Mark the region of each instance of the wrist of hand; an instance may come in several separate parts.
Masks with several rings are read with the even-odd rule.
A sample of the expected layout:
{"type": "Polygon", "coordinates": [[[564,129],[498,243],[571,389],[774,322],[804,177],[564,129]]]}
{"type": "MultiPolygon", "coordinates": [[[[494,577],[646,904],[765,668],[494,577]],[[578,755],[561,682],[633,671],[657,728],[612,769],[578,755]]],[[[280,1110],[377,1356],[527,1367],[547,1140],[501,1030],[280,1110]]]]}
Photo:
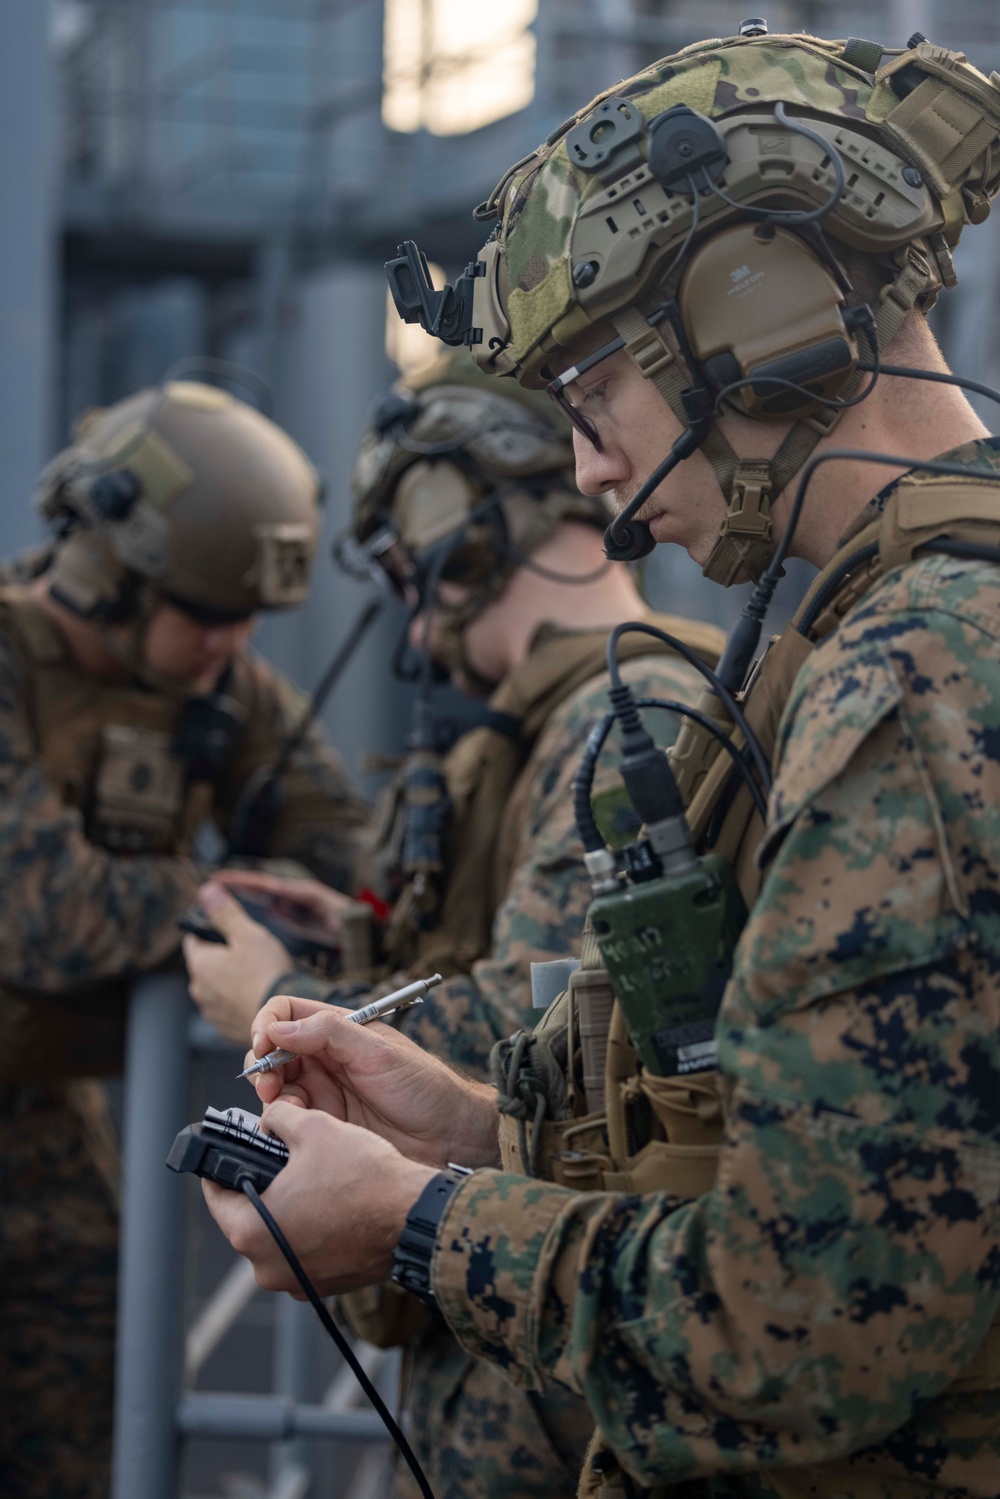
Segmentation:
{"type": "Polygon", "coordinates": [[[472,1169],[499,1165],[499,1115],[496,1103],[496,1092],[492,1085],[468,1080],[466,1084],[466,1105],[453,1136],[448,1152],[448,1160],[472,1169]]]}
{"type": "Polygon", "coordinates": [[[411,1161],[400,1155],[390,1169],[380,1172],[382,1179],[377,1197],[371,1204],[377,1226],[373,1248],[379,1260],[379,1281],[390,1279],[394,1255],[411,1209],[427,1185],[438,1173],[436,1168],[411,1161]]]}

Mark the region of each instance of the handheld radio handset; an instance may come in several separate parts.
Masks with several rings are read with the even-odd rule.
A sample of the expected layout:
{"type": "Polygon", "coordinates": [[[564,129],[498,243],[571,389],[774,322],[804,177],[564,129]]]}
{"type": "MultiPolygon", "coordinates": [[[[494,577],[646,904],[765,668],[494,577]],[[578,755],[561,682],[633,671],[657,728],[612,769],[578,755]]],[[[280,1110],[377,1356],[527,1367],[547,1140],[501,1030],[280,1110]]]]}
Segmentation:
{"type": "Polygon", "coordinates": [[[596,730],[579,769],[575,793],[577,819],[596,893],[587,914],[633,1043],[644,1067],[655,1076],[684,1076],[716,1067],[714,1026],[723,991],[730,974],[734,949],[748,914],[730,865],[718,855],[697,855],[668,758],[644,728],[630,688],[620,680],[615,661],[611,691],[612,715],[621,725],[623,753],[620,769],[627,793],[644,825],[642,835],[626,847],[621,870],[588,811],[594,770],[603,734],[596,730]]]}

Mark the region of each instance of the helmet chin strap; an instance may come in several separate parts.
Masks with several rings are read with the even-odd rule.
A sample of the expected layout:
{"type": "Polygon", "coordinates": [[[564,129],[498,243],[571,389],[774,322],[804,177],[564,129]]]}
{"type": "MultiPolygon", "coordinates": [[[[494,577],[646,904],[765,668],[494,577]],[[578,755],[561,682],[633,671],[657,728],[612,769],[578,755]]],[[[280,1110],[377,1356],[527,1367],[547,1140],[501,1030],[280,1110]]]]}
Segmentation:
{"type": "MultiPolygon", "coordinates": [[[[704,576],[725,587],[758,580],[775,553],[771,512],[773,504],[810,457],[817,444],[831,433],[843,414],[839,409],[828,409],[793,424],[772,459],[739,459],[715,418],[700,445],[715,473],[726,507],[718,536],[702,569],[704,576]]],[[[681,393],[696,383],[680,351],[666,341],[667,319],[651,324],[640,309],[632,306],[617,313],[611,320],[643,376],[651,380],[684,428],[690,424],[681,393]]],[[[884,288],[874,319],[879,349],[887,348],[914,307],[937,283],[930,259],[916,242],[907,246],[903,267],[894,281],[884,288]]],[[[861,383],[861,372],[854,375],[843,393],[851,396],[861,383]]]]}
{"type": "MultiPolygon", "coordinates": [[[[718,535],[702,574],[725,587],[759,578],[774,552],[774,545],[770,515],[770,503],[824,434],[806,429],[809,442],[801,456],[795,451],[795,464],[776,487],[777,473],[785,451],[800,424],[796,424],[773,459],[740,460],[714,418],[699,446],[712,467],[727,506],[718,535]]],[[[672,349],[665,339],[666,319],[652,324],[636,306],[615,314],[612,322],[641,373],[653,383],[685,430],[689,425],[689,418],[681,394],[696,382],[678,350],[672,349]]]]}

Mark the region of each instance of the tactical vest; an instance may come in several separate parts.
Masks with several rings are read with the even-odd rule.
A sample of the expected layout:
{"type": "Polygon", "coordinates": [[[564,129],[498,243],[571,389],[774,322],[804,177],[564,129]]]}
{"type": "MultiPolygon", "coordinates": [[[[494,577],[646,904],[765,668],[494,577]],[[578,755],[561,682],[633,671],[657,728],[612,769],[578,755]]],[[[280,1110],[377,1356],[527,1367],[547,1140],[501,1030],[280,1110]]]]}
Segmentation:
{"type": "MultiPolygon", "coordinates": [[[[717,1073],[658,1079],[640,1070],[594,938],[586,932],[581,967],[534,1031],[549,1053],[568,1060],[564,1118],[544,1120],[536,1138],[531,1124],[501,1112],[500,1141],[503,1168],[526,1175],[532,1156],[537,1176],[576,1190],[667,1194],[681,1202],[710,1191],[714,1184],[724,1126],[725,1098],[717,1073]],[[593,1075],[595,1051],[603,1069],[603,1101],[595,1109],[586,1074],[593,1075]],[[603,1013],[609,1020],[596,1048],[582,1017],[603,1013]]],[[[771,642],[742,695],[745,717],[772,763],[782,714],[804,661],[878,581],[936,541],[1000,548],[1000,484],[970,470],[969,478],[908,475],[901,478],[879,513],[852,536],[814,581],[785,634],[771,642]]],[[[765,873],[756,856],[765,830],[744,784],[733,777],[731,761],[704,730],[688,724],[671,754],[687,774],[689,824],[700,846],[708,842],[732,862],[748,909],[757,901],[765,873]]],[[[768,1480],[785,1499],[839,1499],[847,1482],[854,1492],[858,1482],[839,1466],[769,1472],[768,1480]]],[[[636,1488],[624,1480],[613,1455],[596,1432],[581,1476],[579,1499],[623,1499],[636,1488]]],[[[1000,1391],[1000,1316],[953,1391],[1000,1391]]],[[[654,1487],[652,1499],[682,1499],[710,1492],[708,1482],[654,1487]]],[[[928,1483],[915,1480],[912,1495],[894,1478],[898,1499],[927,1499],[928,1483]]]]}
{"type": "MultiPolygon", "coordinates": [[[[178,753],[178,737],[186,701],[131,685],[106,682],[81,670],[64,638],[29,588],[11,584],[0,587],[0,632],[12,644],[24,674],[27,713],[34,747],[46,778],[63,805],[80,813],[88,841],[117,855],[190,856],[194,835],[213,807],[213,786],[198,765],[178,753]]],[[[4,1051],[16,1059],[17,1078],[99,1074],[116,1070],[121,1060],[123,986],[105,983],[81,1005],[79,994],[63,1003],[48,996],[25,997],[0,986],[0,1018],[8,1044],[4,1051]]],[[[234,729],[246,712],[234,698],[230,703],[234,729]]]]}

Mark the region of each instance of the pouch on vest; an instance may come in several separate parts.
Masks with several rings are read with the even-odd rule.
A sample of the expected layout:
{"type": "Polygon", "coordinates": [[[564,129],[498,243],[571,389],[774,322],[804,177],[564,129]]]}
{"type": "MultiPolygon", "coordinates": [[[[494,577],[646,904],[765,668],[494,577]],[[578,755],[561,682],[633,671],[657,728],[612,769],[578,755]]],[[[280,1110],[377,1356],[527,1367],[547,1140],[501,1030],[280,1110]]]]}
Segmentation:
{"type": "Polygon", "coordinates": [[[100,758],[87,815],[87,830],[90,840],[115,851],[131,853],[150,852],[163,853],[174,852],[185,796],[183,765],[173,752],[172,736],[164,732],[113,724],[105,726],[101,737],[100,758]]]}

